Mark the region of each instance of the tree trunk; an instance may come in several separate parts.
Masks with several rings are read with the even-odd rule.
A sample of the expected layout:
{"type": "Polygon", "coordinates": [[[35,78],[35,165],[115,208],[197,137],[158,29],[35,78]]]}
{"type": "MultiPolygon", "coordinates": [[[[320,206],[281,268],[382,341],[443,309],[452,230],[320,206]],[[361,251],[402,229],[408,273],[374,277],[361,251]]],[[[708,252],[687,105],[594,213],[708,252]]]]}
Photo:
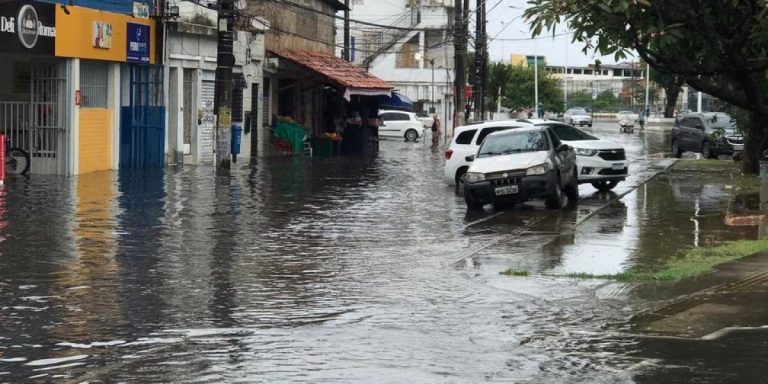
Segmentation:
{"type": "Polygon", "coordinates": [[[681,89],[681,87],[676,85],[676,86],[665,88],[666,96],[667,97],[664,112],[664,118],[671,118],[675,117],[674,112],[677,104],[677,100],[681,89]]]}
{"type": "Polygon", "coordinates": [[[759,174],[759,162],[764,158],[763,153],[768,147],[768,131],[765,125],[768,121],[768,114],[760,111],[752,111],[750,114],[749,128],[745,139],[745,147],[742,170],[746,174],[759,174]]]}

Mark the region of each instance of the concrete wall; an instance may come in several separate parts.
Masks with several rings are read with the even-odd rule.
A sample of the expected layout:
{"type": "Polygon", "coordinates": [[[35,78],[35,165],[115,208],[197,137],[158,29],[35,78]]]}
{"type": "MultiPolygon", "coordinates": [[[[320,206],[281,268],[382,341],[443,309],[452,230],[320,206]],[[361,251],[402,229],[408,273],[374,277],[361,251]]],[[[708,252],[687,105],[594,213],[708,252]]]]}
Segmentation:
{"type": "Polygon", "coordinates": [[[320,0],[289,0],[303,7],[310,7],[316,11],[311,11],[297,7],[280,4],[249,4],[248,13],[262,16],[269,24],[269,29],[266,33],[266,49],[270,50],[279,49],[290,49],[325,52],[333,54],[335,50],[336,27],[334,18],[322,14],[335,14],[335,10],[331,6],[320,0]]]}

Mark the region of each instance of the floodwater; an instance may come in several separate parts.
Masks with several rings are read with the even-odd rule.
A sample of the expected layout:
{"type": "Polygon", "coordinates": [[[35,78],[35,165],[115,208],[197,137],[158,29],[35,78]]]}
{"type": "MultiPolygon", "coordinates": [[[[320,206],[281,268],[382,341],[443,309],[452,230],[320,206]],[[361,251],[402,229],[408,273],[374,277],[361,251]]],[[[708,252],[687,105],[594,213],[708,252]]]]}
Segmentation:
{"type": "Polygon", "coordinates": [[[424,143],[383,142],[377,158],[274,158],[232,172],[230,176],[214,177],[210,167],[182,167],[161,172],[98,173],[72,178],[40,177],[10,179],[0,195],[0,382],[96,382],[431,383],[507,382],[522,383],[656,383],[673,377],[681,381],[718,382],[764,378],[766,336],[739,337],[715,343],[649,339],[631,332],[630,317],[663,301],[621,284],[540,277],[510,278],[498,273],[511,267],[535,273],[610,272],[639,263],[655,263],[684,247],[701,245],[721,237],[756,236],[757,230],[725,228],[717,216],[726,200],[726,192],[661,176],[644,183],[670,163],[662,157],[669,140],[661,133],[622,135],[612,129],[596,127],[593,133],[622,142],[632,160],[632,177],[609,194],[598,194],[590,185],[581,185],[578,206],[550,212],[538,201],[513,209],[467,213],[463,202],[442,180],[443,154],[424,143]]]}

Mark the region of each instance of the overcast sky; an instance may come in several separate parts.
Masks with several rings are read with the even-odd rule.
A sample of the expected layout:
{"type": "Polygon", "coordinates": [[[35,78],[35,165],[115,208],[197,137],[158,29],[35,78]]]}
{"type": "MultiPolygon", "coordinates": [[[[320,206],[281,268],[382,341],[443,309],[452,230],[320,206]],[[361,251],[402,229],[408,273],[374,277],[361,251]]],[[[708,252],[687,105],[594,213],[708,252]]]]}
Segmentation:
{"type": "MultiPolygon", "coordinates": [[[[597,57],[590,55],[585,55],[582,51],[584,44],[579,42],[571,43],[572,37],[563,26],[558,27],[556,34],[561,36],[552,37],[552,33],[548,32],[546,37],[540,37],[534,41],[530,39],[529,25],[522,18],[523,10],[526,6],[526,0],[487,0],[487,31],[490,41],[488,49],[491,61],[508,61],[512,53],[533,55],[535,52],[546,57],[547,64],[552,65],[585,66],[599,59],[604,64],[611,64],[616,62],[613,56],[597,57]]],[[[470,32],[474,33],[474,20],[470,24],[470,32]]],[[[475,1],[470,0],[472,9],[475,1]]]]}

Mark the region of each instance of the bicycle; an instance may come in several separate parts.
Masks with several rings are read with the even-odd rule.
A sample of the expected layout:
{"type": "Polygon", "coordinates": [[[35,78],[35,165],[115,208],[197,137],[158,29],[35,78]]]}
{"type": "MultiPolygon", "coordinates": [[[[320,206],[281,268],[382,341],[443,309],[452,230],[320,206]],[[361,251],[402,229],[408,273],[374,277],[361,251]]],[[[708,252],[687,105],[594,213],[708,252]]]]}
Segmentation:
{"type": "Polygon", "coordinates": [[[10,139],[6,137],[5,168],[6,174],[25,174],[29,171],[30,165],[30,156],[28,152],[18,147],[10,147],[10,139]]]}

